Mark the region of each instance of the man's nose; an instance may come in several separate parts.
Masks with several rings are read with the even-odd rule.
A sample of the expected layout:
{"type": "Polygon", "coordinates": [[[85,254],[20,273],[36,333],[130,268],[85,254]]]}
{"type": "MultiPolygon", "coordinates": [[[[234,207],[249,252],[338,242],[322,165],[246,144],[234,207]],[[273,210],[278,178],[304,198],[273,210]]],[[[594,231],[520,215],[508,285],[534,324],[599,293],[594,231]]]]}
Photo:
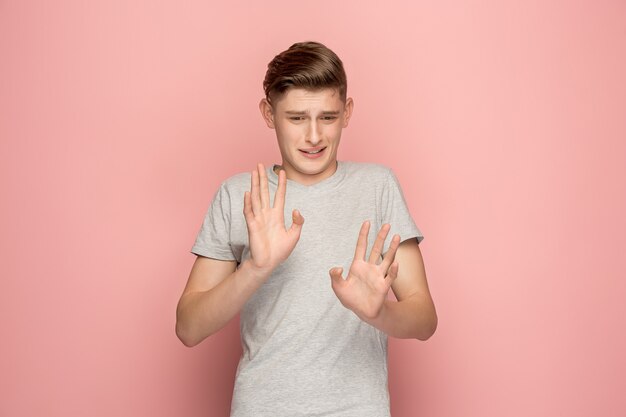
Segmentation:
{"type": "Polygon", "coordinates": [[[321,132],[319,127],[316,122],[317,121],[312,121],[309,128],[307,137],[307,141],[311,143],[312,145],[316,145],[320,141],[321,137],[321,132]]]}

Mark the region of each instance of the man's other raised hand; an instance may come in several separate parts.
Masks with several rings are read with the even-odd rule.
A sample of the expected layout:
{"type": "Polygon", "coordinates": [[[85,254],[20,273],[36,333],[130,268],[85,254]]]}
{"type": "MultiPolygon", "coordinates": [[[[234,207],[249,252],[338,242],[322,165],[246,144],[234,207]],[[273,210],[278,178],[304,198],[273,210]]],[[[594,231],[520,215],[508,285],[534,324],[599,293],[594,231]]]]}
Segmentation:
{"type": "Polygon", "coordinates": [[[398,264],[395,260],[395,255],[400,243],[400,236],[396,234],[391,238],[389,249],[380,261],[384,243],[390,228],[390,224],[383,224],[378,234],[368,259],[366,257],[367,243],[370,226],[370,222],[365,220],[362,224],[357,241],[355,255],[346,279],[342,278],[343,267],[334,267],[329,271],[331,279],[331,286],[341,303],[347,308],[353,311],[360,318],[365,321],[375,319],[379,316],[388,292],[398,273],[398,264]]]}
{"type": "Polygon", "coordinates": [[[263,165],[259,163],[256,170],[251,172],[251,191],[244,192],[244,214],[248,231],[250,251],[250,264],[256,270],[265,274],[269,274],[281,263],[288,258],[299,240],[304,218],[296,208],[292,213],[292,224],[288,231],[285,227],[284,218],[284,211],[287,179],[284,170],[280,170],[278,174],[278,185],[272,208],[270,205],[270,198],[267,174],[263,165]]]}

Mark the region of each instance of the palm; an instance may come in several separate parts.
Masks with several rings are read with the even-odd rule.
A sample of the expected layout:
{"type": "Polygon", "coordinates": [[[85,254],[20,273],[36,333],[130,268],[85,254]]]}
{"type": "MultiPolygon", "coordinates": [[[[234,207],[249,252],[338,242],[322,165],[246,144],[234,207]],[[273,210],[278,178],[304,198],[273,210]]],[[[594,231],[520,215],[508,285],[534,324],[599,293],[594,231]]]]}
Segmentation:
{"type": "Polygon", "coordinates": [[[258,164],[257,171],[252,171],[251,186],[251,191],[244,194],[244,213],[247,225],[252,265],[260,270],[271,271],[288,257],[293,250],[300,236],[301,229],[304,219],[297,210],[294,210],[292,227],[287,231],[284,222],[284,205],[286,190],[286,178],[283,172],[279,172],[279,182],[273,207],[270,206],[269,191],[267,176],[262,164],[258,164]]]}
{"type": "Polygon", "coordinates": [[[262,214],[248,224],[249,240],[251,257],[257,266],[265,265],[283,261],[289,256],[297,242],[297,237],[287,231],[284,224],[283,216],[279,216],[276,209],[272,208],[263,210],[262,214]]]}
{"type": "Polygon", "coordinates": [[[389,230],[388,225],[383,225],[378,235],[368,260],[364,260],[367,246],[367,237],[369,230],[369,222],[365,222],[361,228],[356,248],[355,257],[351,265],[345,280],[341,277],[341,268],[335,268],[331,269],[332,288],[343,305],[353,311],[360,317],[367,319],[372,319],[377,317],[382,307],[391,285],[397,274],[398,264],[393,262],[399,242],[399,237],[394,236],[388,251],[380,264],[376,263],[380,258],[384,242],[389,230]]]}

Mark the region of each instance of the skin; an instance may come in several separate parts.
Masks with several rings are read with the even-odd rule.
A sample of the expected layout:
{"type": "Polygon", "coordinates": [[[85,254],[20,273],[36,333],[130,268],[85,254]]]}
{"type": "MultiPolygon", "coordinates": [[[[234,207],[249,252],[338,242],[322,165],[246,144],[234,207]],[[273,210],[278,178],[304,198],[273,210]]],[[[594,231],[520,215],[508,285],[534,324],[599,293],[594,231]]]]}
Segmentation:
{"type": "MultiPolygon", "coordinates": [[[[270,206],[269,186],[264,166],[260,163],[251,173],[251,190],[244,194],[244,214],[248,230],[251,256],[237,268],[235,261],[224,261],[198,256],[193,266],[186,286],[177,306],[176,334],[186,346],[194,346],[220,329],[237,314],[252,295],[269,277],[274,269],[289,256],[297,244],[305,220],[298,210],[292,210],[292,226],[287,231],[284,221],[284,205],[288,178],[308,186],[329,177],[335,172],[337,165],[336,157],[343,127],[347,127],[353,110],[353,98],[342,101],[337,91],[330,89],[312,91],[301,89],[291,89],[272,105],[263,98],[259,104],[262,116],[269,127],[275,130],[282,157],[282,169],[278,173],[278,185],[273,205],[270,206]],[[303,156],[299,149],[327,146],[321,158],[310,159],[303,156]]],[[[381,253],[389,228],[388,224],[383,225],[378,233],[370,254],[366,254],[369,223],[364,220],[356,242],[355,255],[346,277],[342,276],[342,268],[332,268],[329,272],[331,286],[342,305],[354,312],[359,318],[393,337],[426,340],[436,331],[437,315],[428,287],[422,256],[416,238],[408,239],[401,243],[398,234],[392,238],[389,250],[385,254],[381,253]],[[390,287],[394,291],[397,301],[386,298],[390,287]]]]}
{"type": "Polygon", "coordinates": [[[268,127],[275,129],[278,145],[282,158],[282,167],[286,172],[288,178],[305,185],[310,185],[320,181],[332,175],[336,169],[337,152],[340,142],[342,129],[348,126],[353,108],[353,98],[347,98],[345,104],[341,99],[338,92],[333,89],[327,89],[312,91],[293,87],[272,105],[266,99],[262,99],[259,104],[260,111],[268,127]],[[321,158],[311,159],[304,156],[298,149],[318,147],[327,147],[321,158]]]}

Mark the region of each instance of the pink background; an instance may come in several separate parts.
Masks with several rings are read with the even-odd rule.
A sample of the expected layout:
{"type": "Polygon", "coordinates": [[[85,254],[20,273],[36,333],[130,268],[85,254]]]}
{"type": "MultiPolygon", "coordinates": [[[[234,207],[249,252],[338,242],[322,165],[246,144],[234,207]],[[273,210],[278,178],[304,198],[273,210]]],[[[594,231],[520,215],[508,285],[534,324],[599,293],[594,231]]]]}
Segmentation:
{"type": "Polygon", "coordinates": [[[0,97],[1,271],[0,416],[227,416],[239,346],[237,321],[191,350],[174,336],[175,309],[195,256],[189,252],[213,192],[226,176],[280,160],[273,131],[264,126],[257,107],[266,65],[276,53],[301,40],[319,40],[336,51],[345,63],[356,113],[343,136],[339,159],[386,163],[396,171],[414,218],[426,237],[421,247],[440,325],[430,341],[390,339],[390,385],[393,417],[578,416],[626,416],[626,334],[626,220],[626,5],[623,1],[419,2],[251,2],[101,1],[0,1],[0,97]]]}

